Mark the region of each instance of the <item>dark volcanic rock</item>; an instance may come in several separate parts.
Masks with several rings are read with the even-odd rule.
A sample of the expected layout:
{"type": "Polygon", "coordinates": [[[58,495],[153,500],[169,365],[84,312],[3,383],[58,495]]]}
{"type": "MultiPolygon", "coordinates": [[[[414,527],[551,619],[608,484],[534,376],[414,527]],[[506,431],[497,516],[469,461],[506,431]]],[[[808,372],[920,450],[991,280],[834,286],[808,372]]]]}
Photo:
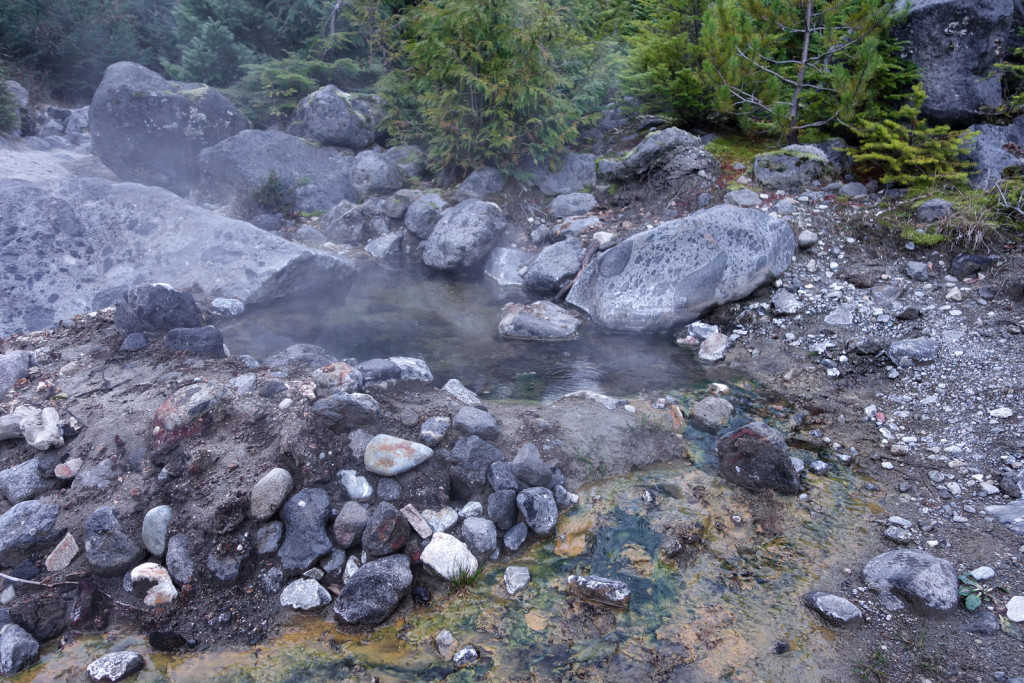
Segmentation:
{"type": "Polygon", "coordinates": [[[451,494],[454,499],[467,501],[473,498],[475,494],[483,491],[487,481],[487,472],[491,464],[502,459],[502,452],[476,435],[462,438],[458,440],[447,458],[451,466],[451,494]]]}
{"type": "Polygon", "coordinates": [[[557,507],[552,493],[549,489],[541,487],[532,487],[519,492],[516,500],[517,506],[530,530],[540,536],[547,536],[553,533],[557,523],[558,515],[557,507]]]}
{"type": "Polygon", "coordinates": [[[124,292],[116,304],[113,321],[119,331],[126,335],[138,332],[162,332],[176,328],[189,328],[202,326],[202,315],[192,295],[186,292],[182,292],[168,285],[158,284],[137,285],[124,292]]]}
{"type": "Polygon", "coordinates": [[[366,563],[349,578],[334,604],[334,617],[339,623],[376,625],[388,617],[412,586],[412,574],[410,570],[409,559],[406,555],[396,554],[366,563]]]}
{"type": "Polygon", "coordinates": [[[27,632],[22,628],[14,624],[5,624],[0,631],[0,674],[7,676],[12,676],[39,660],[39,643],[27,632]]]}
{"type": "Polygon", "coordinates": [[[716,444],[723,478],[750,489],[769,488],[783,494],[796,494],[799,490],[799,477],[789,454],[789,449],[783,436],[776,430],[762,422],[756,421],[747,424],[722,436],[716,444]]]}
{"type": "Polygon", "coordinates": [[[330,508],[330,499],[325,490],[307,487],[287,500],[279,514],[285,526],[285,538],[278,552],[284,572],[298,573],[304,571],[312,566],[322,557],[331,551],[332,545],[326,530],[326,524],[330,508]]]}
{"type": "Polygon", "coordinates": [[[500,530],[505,531],[515,525],[518,511],[516,503],[517,491],[513,489],[502,489],[488,496],[486,511],[487,517],[494,522],[495,526],[500,530]]]}
{"type": "Polygon", "coordinates": [[[85,551],[91,567],[95,573],[103,575],[115,575],[123,573],[142,561],[145,555],[145,551],[124,528],[116,516],[113,507],[100,507],[91,514],[84,524],[84,537],[85,551]]]}
{"type": "Polygon", "coordinates": [[[378,504],[369,515],[361,537],[362,548],[369,554],[379,556],[389,555],[398,551],[408,542],[411,531],[409,523],[403,514],[393,505],[385,501],[378,504]]]}

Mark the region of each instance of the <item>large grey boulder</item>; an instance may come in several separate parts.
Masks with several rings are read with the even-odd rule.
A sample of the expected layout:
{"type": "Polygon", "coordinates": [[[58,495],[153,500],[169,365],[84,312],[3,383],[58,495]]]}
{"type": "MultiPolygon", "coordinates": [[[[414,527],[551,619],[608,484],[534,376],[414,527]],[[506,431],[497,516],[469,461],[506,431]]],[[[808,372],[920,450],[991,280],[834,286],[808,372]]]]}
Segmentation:
{"type": "Polygon", "coordinates": [[[577,238],[572,237],[545,247],[527,267],[526,272],[522,275],[526,287],[531,290],[545,292],[556,292],[572,278],[580,269],[585,251],[581,241],[577,238]]]}
{"type": "Polygon", "coordinates": [[[877,556],[868,562],[862,570],[862,576],[868,588],[878,592],[885,608],[892,610],[903,608],[905,600],[916,611],[926,614],[947,613],[956,608],[958,600],[958,580],[953,566],[950,562],[921,551],[904,549],[890,551],[877,556]]]}
{"type": "Polygon", "coordinates": [[[263,131],[249,130],[237,134],[203,150],[199,157],[203,195],[211,200],[224,203],[244,202],[255,188],[266,182],[272,172],[283,182],[296,190],[296,209],[303,211],[326,211],[342,200],[356,201],[357,195],[350,180],[350,173],[354,163],[354,158],[332,149],[317,146],[301,138],[279,131],[263,131]]]}
{"type": "Polygon", "coordinates": [[[264,302],[326,285],[343,294],[355,271],[354,263],[345,258],[310,249],[275,236],[242,221],[232,220],[198,207],[161,188],[91,178],[56,180],[39,184],[21,180],[0,180],[0,223],[6,231],[4,241],[18,244],[18,258],[7,259],[0,273],[0,335],[47,328],[62,319],[113,304],[129,288],[141,282],[165,282],[174,287],[242,300],[247,304],[264,302]]]}
{"type": "Polygon", "coordinates": [[[472,271],[482,262],[507,226],[506,218],[497,205],[474,198],[465,200],[453,207],[444,211],[424,245],[423,260],[424,264],[437,270],[464,273],[472,271]]]}
{"type": "Polygon", "coordinates": [[[164,187],[179,194],[187,194],[199,181],[199,155],[202,150],[249,127],[246,119],[220,92],[203,84],[168,81],[146,67],[130,62],[118,62],[107,67],[103,79],[94,94],[89,112],[89,126],[95,151],[103,163],[123,180],[164,187]]]}
{"type": "Polygon", "coordinates": [[[897,4],[898,8],[910,7],[904,24],[894,28],[893,35],[897,40],[906,41],[904,56],[915,64],[928,96],[921,110],[932,122],[953,125],[967,125],[975,121],[982,108],[999,106],[1002,102],[1000,75],[993,66],[1001,60],[1009,39],[1015,4],[1014,0],[979,0],[968,2],[961,0],[906,0],[897,4]]]}
{"type": "Polygon", "coordinates": [[[390,228],[390,219],[385,212],[384,200],[378,197],[373,197],[360,204],[344,200],[333,206],[324,218],[322,225],[326,238],[336,243],[363,244],[369,239],[387,234],[390,228]]]}
{"type": "Polygon", "coordinates": [[[404,183],[404,175],[399,167],[385,155],[372,150],[365,150],[356,155],[350,173],[350,183],[361,200],[373,195],[388,195],[402,188],[404,183]]]}
{"type": "Polygon", "coordinates": [[[815,182],[823,179],[834,170],[825,151],[814,145],[799,145],[793,144],[776,151],[760,154],[755,158],[753,166],[753,175],[756,181],[765,188],[794,193],[811,186],[815,182]]]}
{"type": "Polygon", "coordinates": [[[556,171],[546,166],[537,165],[530,160],[523,164],[523,170],[530,174],[530,179],[544,195],[554,196],[588,190],[596,185],[596,158],[593,154],[569,152],[556,164],[556,171]]]}
{"type": "Polygon", "coordinates": [[[373,144],[381,117],[379,98],[369,95],[347,93],[332,85],[326,85],[307,96],[300,102],[295,112],[295,119],[289,130],[295,134],[320,143],[359,150],[373,144]]]}
{"type": "Polygon", "coordinates": [[[602,158],[597,161],[597,174],[600,179],[608,181],[619,181],[630,180],[657,170],[666,165],[681,148],[701,148],[701,143],[699,138],[677,128],[668,128],[648,135],[642,142],[621,158],[617,159],[602,158]]]}
{"type": "Polygon", "coordinates": [[[765,283],[776,279],[790,265],[796,246],[789,223],[757,210],[719,205],[632,236],[589,262],[568,294],[566,301],[588,313],[595,322],[606,328],[627,331],[661,331],[697,320],[711,307],[743,298],[765,283]]]}
{"type": "Polygon", "coordinates": [[[973,186],[982,189],[990,189],[1002,178],[1004,169],[1024,165],[1024,158],[1012,150],[1016,149],[1024,149],[1024,116],[1015,119],[1010,124],[1003,126],[991,124],[982,124],[971,126],[970,130],[979,133],[970,144],[969,160],[975,164],[975,171],[970,177],[970,181],[973,186]]]}

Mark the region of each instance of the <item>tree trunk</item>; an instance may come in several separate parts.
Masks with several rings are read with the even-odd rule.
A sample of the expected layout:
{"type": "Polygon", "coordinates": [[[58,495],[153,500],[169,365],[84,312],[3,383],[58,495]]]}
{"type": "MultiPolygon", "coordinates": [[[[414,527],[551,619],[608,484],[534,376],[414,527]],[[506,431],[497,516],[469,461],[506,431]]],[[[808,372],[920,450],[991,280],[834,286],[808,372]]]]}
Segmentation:
{"type": "Polygon", "coordinates": [[[812,30],[813,4],[814,0],[805,0],[805,20],[801,58],[798,64],[797,76],[791,101],[789,114],[788,129],[786,138],[789,145],[798,142],[799,100],[804,82],[806,69],[809,57],[809,49],[812,30]]]}

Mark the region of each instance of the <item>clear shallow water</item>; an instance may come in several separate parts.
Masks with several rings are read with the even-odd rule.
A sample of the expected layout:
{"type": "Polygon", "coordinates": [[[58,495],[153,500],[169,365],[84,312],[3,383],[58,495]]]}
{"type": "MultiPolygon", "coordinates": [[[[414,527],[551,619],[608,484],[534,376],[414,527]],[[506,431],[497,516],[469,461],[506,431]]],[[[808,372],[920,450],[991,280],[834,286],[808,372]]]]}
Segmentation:
{"type": "MultiPolygon", "coordinates": [[[[867,518],[878,511],[862,496],[863,482],[841,466],[829,477],[810,477],[808,502],[780,496],[771,504],[722,482],[710,450],[713,439],[688,427],[681,442],[694,462],[681,461],[590,484],[580,491],[580,504],[562,515],[554,538],[529,543],[519,554],[488,565],[476,585],[445,595],[438,592],[429,606],[404,605],[386,627],[367,634],[345,632],[324,616],[293,616],[281,635],[254,648],[170,656],[151,653],[141,635],[86,636],[59,652],[51,645],[42,662],[17,680],[78,680],[90,660],[105,652],[129,647],[146,655],[147,667],[135,680],[229,682],[370,680],[390,681],[551,680],[800,681],[838,680],[834,634],[800,603],[803,593],[820,587],[821,571],[846,563],[871,542],[867,518]],[[625,580],[633,591],[628,611],[568,600],[565,582],[570,573],[587,573],[625,580]],[[478,664],[459,672],[432,652],[433,635],[443,627],[452,631],[461,645],[472,644],[482,653],[478,664]],[[658,550],[674,527],[698,524],[707,534],[687,560],[664,560],[658,550]],[[526,565],[533,576],[530,585],[516,597],[507,596],[501,577],[509,564],[526,565]],[[771,651],[777,640],[789,641],[793,651],[778,656],[771,651]]],[[[785,421],[785,407],[762,407],[761,417],[777,424],[785,421]]],[[[740,406],[756,398],[740,388],[732,396],[740,406]]],[[[676,394],[685,405],[693,395],[676,394]]]]}
{"type": "Polygon", "coordinates": [[[505,290],[490,282],[468,282],[372,268],[362,272],[344,300],[327,296],[290,300],[248,311],[244,316],[219,323],[232,354],[249,354],[261,359],[296,342],[320,345],[337,357],[362,360],[399,355],[424,358],[440,384],[454,377],[480,394],[492,397],[551,401],[570,391],[588,389],[619,396],[692,387],[705,376],[692,351],[674,346],[669,337],[611,334],[584,323],[578,340],[567,342],[529,342],[502,340],[497,330],[505,301],[526,301],[521,291],[505,290]]]}

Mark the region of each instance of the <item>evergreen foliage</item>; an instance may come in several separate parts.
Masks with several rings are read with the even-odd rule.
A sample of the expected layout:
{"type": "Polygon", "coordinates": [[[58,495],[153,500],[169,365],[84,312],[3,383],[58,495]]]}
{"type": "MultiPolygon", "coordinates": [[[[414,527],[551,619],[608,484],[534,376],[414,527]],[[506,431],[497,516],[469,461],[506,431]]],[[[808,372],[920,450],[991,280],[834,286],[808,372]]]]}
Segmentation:
{"type": "Polygon", "coordinates": [[[559,70],[557,56],[567,52],[563,40],[568,28],[560,12],[541,0],[427,0],[408,11],[398,55],[398,67],[381,80],[379,89],[386,99],[389,132],[404,141],[425,144],[431,167],[468,170],[488,163],[512,171],[525,156],[541,163],[577,138],[580,113],[570,95],[572,80],[559,70]]]}
{"type": "Polygon", "coordinates": [[[900,15],[894,11],[895,0],[714,0],[704,15],[701,50],[705,55],[704,78],[717,84],[715,104],[719,111],[733,113],[745,131],[776,133],[795,143],[802,130],[846,126],[859,114],[906,83],[909,67],[899,61],[896,44],[886,38],[888,28],[900,15]]]}
{"type": "Polygon", "coordinates": [[[874,121],[862,118],[853,128],[861,140],[860,148],[851,152],[856,163],[877,166],[882,172],[881,181],[914,188],[923,188],[939,181],[959,186],[967,182],[971,164],[964,156],[965,147],[978,133],[968,131],[954,132],[947,125],[929,126],[921,115],[921,106],[926,96],[922,85],[916,84],[912,91],[911,100],[898,110],[894,116],[874,121]]]}
{"type": "Polygon", "coordinates": [[[191,39],[182,51],[179,63],[174,64],[165,59],[161,60],[166,72],[173,79],[185,81],[196,81],[217,87],[223,87],[235,81],[241,73],[241,64],[253,61],[254,55],[246,48],[235,41],[234,36],[228,27],[216,20],[209,20],[200,25],[198,34],[191,39]]]}
{"type": "Polygon", "coordinates": [[[239,82],[225,90],[225,94],[232,100],[255,126],[264,127],[289,121],[300,100],[323,85],[333,84],[345,90],[358,91],[372,84],[381,74],[379,65],[364,65],[351,59],[343,58],[328,62],[317,59],[304,59],[296,57],[287,58],[243,66],[244,75],[239,82]]]}
{"type": "Polygon", "coordinates": [[[169,31],[172,0],[3,0],[0,4],[0,43],[6,56],[21,71],[31,72],[45,79],[54,97],[74,101],[87,101],[100,81],[106,67],[115,61],[132,60],[157,69],[159,55],[173,44],[169,31]]]}
{"type": "Polygon", "coordinates": [[[701,19],[709,0],[638,0],[639,12],[645,18],[636,20],[632,34],[628,37],[631,75],[627,79],[630,91],[642,99],[647,109],[655,113],[668,116],[681,125],[691,124],[704,118],[708,114],[711,90],[699,70],[704,57],[700,49],[701,19]]]}

